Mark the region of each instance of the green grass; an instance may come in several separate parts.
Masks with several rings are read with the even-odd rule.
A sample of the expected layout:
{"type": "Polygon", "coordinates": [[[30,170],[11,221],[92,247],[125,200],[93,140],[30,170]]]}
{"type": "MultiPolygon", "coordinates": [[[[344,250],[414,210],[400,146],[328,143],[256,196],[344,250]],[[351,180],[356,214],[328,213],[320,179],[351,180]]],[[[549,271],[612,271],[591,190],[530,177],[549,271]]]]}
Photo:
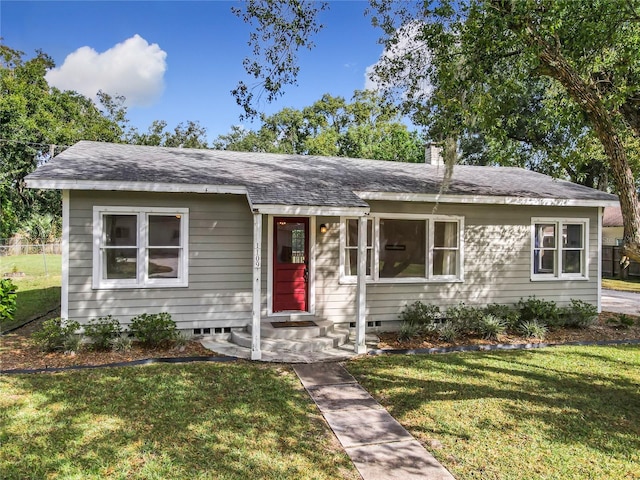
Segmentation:
{"type": "Polygon", "coordinates": [[[35,317],[43,314],[60,305],[61,285],[61,255],[47,254],[46,257],[48,274],[45,276],[43,256],[39,255],[29,255],[7,256],[0,257],[0,273],[10,273],[14,271],[23,272],[25,276],[12,278],[13,283],[17,286],[17,310],[13,321],[2,325],[3,331],[20,325],[35,317]]]}
{"type": "Polygon", "coordinates": [[[422,441],[457,479],[636,479],[640,476],[640,346],[622,346],[618,347],[566,347],[533,351],[451,354],[435,356],[380,356],[351,362],[346,366],[361,382],[411,433],[422,441]],[[441,442],[442,448],[430,448],[432,439],[441,442]]]}
{"type": "Polygon", "coordinates": [[[640,293],[640,281],[634,280],[626,280],[612,279],[602,278],[602,287],[605,288],[615,290],[632,292],[636,292],[640,293]]]}
{"type": "Polygon", "coordinates": [[[72,479],[314,479],[359,478],[349,459],[337,446],[335,440],[289,367],[242,363],[202,364],[158,365],[54,374],[8,376],[0,377],[0,467],[3,479],[57,478],[72,479]]]}

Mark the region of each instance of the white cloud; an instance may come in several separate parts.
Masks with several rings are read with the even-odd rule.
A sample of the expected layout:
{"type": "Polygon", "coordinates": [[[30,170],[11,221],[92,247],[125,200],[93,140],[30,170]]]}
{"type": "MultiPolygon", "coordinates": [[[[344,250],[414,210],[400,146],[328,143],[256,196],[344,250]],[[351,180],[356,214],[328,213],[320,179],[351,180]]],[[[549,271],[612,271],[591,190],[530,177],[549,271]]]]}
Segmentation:
{"type": "Polygon", "coordinates": [[[431,52],[425,43],[417,38],[422,24],[416,21],[403,26],[396,31],[397,42],[384,49],[378,62],[367,67],[365,71],[365,89],[379,91],[394,89],[407,90],[413,90],[414,96],[429,97],[434,89],[428,80],[428,71],[431,65],[431,52]],[[393,72],[388,79],[383,79],[378,76],[375,71],[377,67],[386,68],[393,72]],[[400,66],[400,68],[392,68],[393,65],[400,66]]]}
{"type": "Polygon", "coordinates": [[[122,95],[126,97],[126,106],[147,106],[153,104],[164,91],[164,74],[166,70],[166,53],[156,44],[150,44],[137,34],[100,54],[92,48],[85,46],[68,55],[62,65],[49,71],[46,76],[48,83],[62,90],[73,90],[95,100],[97,92],[101,90],[111,95],[122,95]]]}

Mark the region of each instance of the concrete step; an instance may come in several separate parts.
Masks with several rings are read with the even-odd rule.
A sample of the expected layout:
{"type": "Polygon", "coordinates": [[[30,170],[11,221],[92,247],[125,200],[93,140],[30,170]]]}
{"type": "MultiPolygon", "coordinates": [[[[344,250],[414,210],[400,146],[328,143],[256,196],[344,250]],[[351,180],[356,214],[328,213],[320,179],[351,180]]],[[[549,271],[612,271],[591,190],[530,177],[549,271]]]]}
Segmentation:
{"type": "MultiPolygon", "coordinates": [[[[318,352],[329,349],[338,347],[348,342],[350,333],[346,330],[328,332],[323,336],[318,336],[307,338],[304,337],[300,338],[261,338],[261,350],[273,352],[318,352]]],[[[252,337],[250,332],[234,331],[233,330],[230,341],[244,348],[251,348],[252,337]]]]}
{"type": "MultiPolygon", "coordinates": [[[[303,327],[281,327],[277,328],[273,326],[271,322],[263,322],[261,325],[261,338],[271,338],[298,339],[312,338],[324,336],[329,332],[333,330],[333,323],[326,320],[312,320],[317,326],[303,327]]],[[[250,324],[246,329],[250,334],[252,331],[252,327],[250,324]]],[[[272,322],[274,323],[281,323],[279,322],[272,322]]],[[[281,322],[286,324],[288,322],[281,322]]]]}

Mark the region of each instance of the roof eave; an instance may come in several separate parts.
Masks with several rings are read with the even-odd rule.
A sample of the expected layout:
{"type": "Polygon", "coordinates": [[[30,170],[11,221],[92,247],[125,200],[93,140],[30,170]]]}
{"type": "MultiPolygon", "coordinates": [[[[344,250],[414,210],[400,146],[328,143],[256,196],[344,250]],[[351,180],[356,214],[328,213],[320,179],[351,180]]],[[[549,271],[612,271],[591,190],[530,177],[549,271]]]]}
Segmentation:
{"type": "Polygon", "coordinates": [[[105,181],[71,180],[27,178],[26,183],[28,188],[45,189],[74,190],[128,191],[145,192],[180,193],[214,193],[246,195],[247,191],[246,187],[237,185],[216,185],[202,184],[150,182],[120,181],[105,181]]]}
{"type": "Polygon", "coordinates": [[[618,200],[593,199],[547,198],[518,197],[510,196],[466,195],[436,194],[402,193],[380,192],[369,192],[361,191],[354,193],[364,200],[399,201],[414,202],[437,203],[472,204],[505,205],[544,206],[601,207],[612,206],[618,204],[618,200]]]}

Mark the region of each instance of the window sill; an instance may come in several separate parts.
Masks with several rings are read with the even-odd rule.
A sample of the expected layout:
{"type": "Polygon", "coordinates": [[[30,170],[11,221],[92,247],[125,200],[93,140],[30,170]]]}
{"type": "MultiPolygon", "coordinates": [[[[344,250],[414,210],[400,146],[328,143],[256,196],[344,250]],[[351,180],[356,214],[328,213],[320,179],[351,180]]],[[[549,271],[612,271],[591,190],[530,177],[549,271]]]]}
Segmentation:
{"type": "Polygon", "coordinates": [[[128,289],[132,290],[147,289],[152,289],[159,288],[157,289],[178,288],[185,288],[189,287],[188,282],[177,282],[172,284],[165,283],[143,284],[93,284],[92,287],[93,290],[115,290],[128,289]]]}
{"type": "MultiPolygon", "coordinates": [[[[382,285],[405,284],[441,284],[464,283],[464,279],[458,278],[433,278],[429,279],[423,278],[409,278],[391,279],[393,278],[375,280],[371,278],[366,278],[366,285],[382,285]]],[[[355,278],[342,277],[339,281],[339,285],[357,285],[357,279],[355,278]]]]}
{"type": "Polygon", "coordinates": [[[589,277],[579,276],[531,276],[530,281],[533,282],[549,282],[570,281],[589,281],[589,277]]]}

